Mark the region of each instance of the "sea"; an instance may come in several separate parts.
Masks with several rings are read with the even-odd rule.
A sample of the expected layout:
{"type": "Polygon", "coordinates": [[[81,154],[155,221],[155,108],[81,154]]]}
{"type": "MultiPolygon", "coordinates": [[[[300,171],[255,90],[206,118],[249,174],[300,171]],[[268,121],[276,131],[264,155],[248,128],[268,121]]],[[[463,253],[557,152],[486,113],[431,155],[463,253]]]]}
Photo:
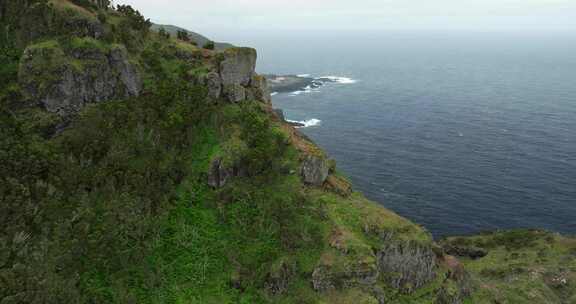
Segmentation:
{"type": "Polygon", "coordinates": [[[576,233],[576,32],[522,32],[375,31],[369,32],[278,33],[248,37],[249,45],[259,50],[258,71],[262,73],[287,74],[315,77],[330,77],[336,81],[317,89],[273,95],[273,106],[283,109],[287,119],[303,122],[306,126],[300,129],[337,161],[339,170],[353,182],[355,188],[372,200],[425,227],[436,237],[471,234],[491,230],[521,228],[541,228],[572,235],[576,233]]]}

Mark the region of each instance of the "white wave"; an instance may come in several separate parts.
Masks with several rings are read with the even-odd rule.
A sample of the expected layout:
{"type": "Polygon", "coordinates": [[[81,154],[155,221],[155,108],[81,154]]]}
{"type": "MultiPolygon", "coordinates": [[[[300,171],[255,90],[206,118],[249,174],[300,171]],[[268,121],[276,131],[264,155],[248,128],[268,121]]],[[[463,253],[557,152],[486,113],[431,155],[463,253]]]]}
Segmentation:
{"type": "Polygon", "coordinates": [[[313,86],[308,85],[301,90],[295,91],[290,93],[290,96],[297,96],[303,94],[311,93],[317,91],[317,89],[312,87],[313,86]]]}
{"type": "Polygon", "coordinates": [[[324,77],[319,77],[316,79],[328,79],[334,82],[342,84],[352,84],[357,83],[357,80],[348,77],[332,76],[322,76],[324,77]]]}
{"type": "Polygon", "coordinates": [[[310,74],[300,74],[298,75],[297,76],[297,77],[302,78],[307,78],[311,76],[310,74]]]}
{"type": "Polygon", "coordinates": [[[303,125],[303,126],[296,128],[304,128],[316,126],[320,125],[322,121],[318,119],[313,118],[313,119],[306,120],[302,121],[286,120],[286,121],[293,123],[297,123],[303,125]]]}
{"type": "Polygon", "coordinates": [[[273,92],[269,95],[274,96],[278,94],[278,92],[273,92]]]}

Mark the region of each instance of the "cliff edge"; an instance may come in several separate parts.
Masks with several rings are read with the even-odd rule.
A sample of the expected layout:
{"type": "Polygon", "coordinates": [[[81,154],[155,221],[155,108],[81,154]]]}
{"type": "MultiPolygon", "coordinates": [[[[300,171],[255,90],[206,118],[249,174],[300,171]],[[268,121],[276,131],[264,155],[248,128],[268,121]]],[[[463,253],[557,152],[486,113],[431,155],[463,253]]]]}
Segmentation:
{"type": "MultiPolygon", "coordinates": [[[[501,256],[506,242],[490,246],[463,238],[436,243],[425,229],[362,197],[338,171],[335,163],[319,147],[280,118],[272,108],[266,80],[255,72],[257,53],[252,48],[205,49],[149,30],[152,24],[130,5],[111,8],[105,2],[55,0],[5,1],[0,4],[1,55],[0,91],[0,303],[448,303],[513,303],[515,292],[495,296],[508,273],[487,282],[475,262],[490,261],[493,252],[501,256]]],[[[574,243],[558,236],[552,240],[562,254],[547,257],[556,261],[560,256],[566,268],[549,268],[551,272],[564,271],[558,284],[555,276],[537,276],[546,283],[535,296],[555,294],[558,304],[573,300],[574,243]]],[[[531,256],[534,251],[522,251],[531,256]]]]}

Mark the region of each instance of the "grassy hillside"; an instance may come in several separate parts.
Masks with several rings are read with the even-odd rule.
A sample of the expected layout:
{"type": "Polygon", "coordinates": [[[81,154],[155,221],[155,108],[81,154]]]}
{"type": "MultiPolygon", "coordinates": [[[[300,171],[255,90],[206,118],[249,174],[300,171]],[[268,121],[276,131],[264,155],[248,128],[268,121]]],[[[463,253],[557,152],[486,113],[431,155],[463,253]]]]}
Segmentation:
{"type": "Polygon", "coordinates": [[[576,240],[548,232],[537,230],[517,230],[490,233],[469,237],[452,237],[442,241],[443,246],[454,254],[462,253],[461,260],[467,269],[473,276],[475,283],[478,287],[471,300],[472,303],[564,303],[568,304],[576,303],[576,240]],[[476,256],[480,251],[482,256],[476,256]],[[470,253],[477,253],[471,257],[470,253]]]}
{"type": "MultiPolygon", "coordinates": [[[[481,260],[459,262],[433,241],[428,231],[353,192],[350,185],[318,146],[275,116],[259,75],[253,74],[255,51],[236,47],[225,51],[206,50],[176,39],[163,37],[150,30],[151,23],[129,6],[104,10],[64,0],[9,1],[1,3],[0,85],[0,303],[476,303],[474,298],[491,303],[515,303],[516,295],[529,287],[521,280],[520,289],[496,294],[483,286],[488,283],[495,292],[508,283],[508,276],[494,276],[482,269],[497,262],[504,272],[513,268],[499,259],[509,253],[497,243],[490,243],[490,254],[481,260]]],[[[538,239],[536,247],[523,247],[518,256],[529,266],[539,262],[532,255],[550,245],[550,269],[574,270],[572,240],[554,236],[550,244],[538,239]]],[[[573,300],[571,271],[560,291],[543,289],[558,304],[573,300]]],[[[458,238],[457,243],[477,242],[458,238]]]]}

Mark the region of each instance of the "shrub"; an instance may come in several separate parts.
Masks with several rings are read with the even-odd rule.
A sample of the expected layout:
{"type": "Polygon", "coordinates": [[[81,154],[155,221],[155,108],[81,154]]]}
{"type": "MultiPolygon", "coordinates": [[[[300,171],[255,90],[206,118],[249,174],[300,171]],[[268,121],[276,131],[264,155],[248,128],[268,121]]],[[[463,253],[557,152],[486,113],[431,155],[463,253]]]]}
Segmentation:
{"type": "Polygon", "coordinates": [[[203,47],[204,49],[213,50],[215,49],[215,43],[213,41],[209,41],[205,43],[203,47]]]}

